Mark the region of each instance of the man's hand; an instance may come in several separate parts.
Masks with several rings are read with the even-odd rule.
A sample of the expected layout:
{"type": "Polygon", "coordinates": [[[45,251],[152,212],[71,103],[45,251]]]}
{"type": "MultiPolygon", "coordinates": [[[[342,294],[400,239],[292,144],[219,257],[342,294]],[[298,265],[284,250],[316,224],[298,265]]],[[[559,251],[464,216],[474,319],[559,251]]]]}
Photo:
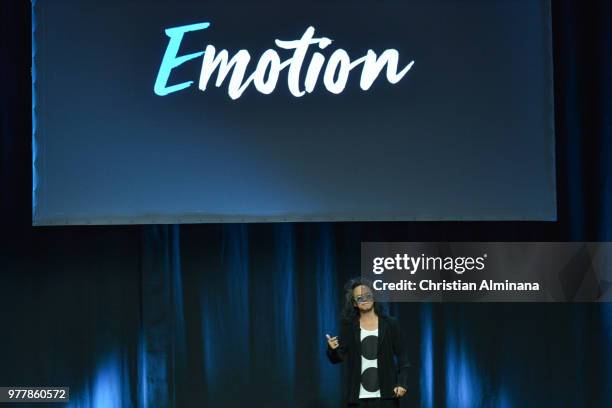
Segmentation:
{"type": "Polygon", "coordinates": [[[338,348],[339,344],[338,337],[336,336],[332,337],[328,334],[326,334],[327,342],[330,348],[333,350],[337,348],[338,348]]]}
{"type": "Polygon", "coordinates": [[[400,386],[398,386],[393,389],[393,390],[396,397],[400,398],[404,396],[407,390],[404,388],[400,386]]]}

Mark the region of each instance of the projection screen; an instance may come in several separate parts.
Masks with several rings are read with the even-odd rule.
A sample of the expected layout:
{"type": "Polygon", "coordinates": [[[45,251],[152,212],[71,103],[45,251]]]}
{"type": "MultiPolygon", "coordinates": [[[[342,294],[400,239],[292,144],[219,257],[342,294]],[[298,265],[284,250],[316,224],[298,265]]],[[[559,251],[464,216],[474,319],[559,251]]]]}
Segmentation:
{"type": "Polygon", "coordinates": [[[549,1],[530,0],[324,1],[150,1],[36,0],[33,4],[33,225],[164,223],[438,220],[556,220],[551,18],[549,1]]]}

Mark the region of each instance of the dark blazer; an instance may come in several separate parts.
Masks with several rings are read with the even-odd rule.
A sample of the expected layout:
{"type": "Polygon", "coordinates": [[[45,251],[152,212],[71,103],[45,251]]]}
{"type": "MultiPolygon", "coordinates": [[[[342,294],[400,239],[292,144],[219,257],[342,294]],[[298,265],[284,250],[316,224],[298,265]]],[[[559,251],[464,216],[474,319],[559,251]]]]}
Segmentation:
{"type": "MultiPolygon", "coordinates": [[[[411,365],[408,360],[406,344],[397,319],[387,316],[378,316],[378,373],[381,398],[396,398],[393,389],[397,386],[401,386],[410,392],[408,381],[411,365]],[[397,367],[393,358],[397,357],[397,367]]],[[[344,321],[341,325],[340,333],[338,337],[339,347],[333,350],[328,345],[327,354],[330,361],[335,364],[346,361],[348,372],[347,379],[347,399],[349,403],[359,402],[359,397],[361,370],[361,348],[359,320],[357,318],[350,322],[344,321]]]]}

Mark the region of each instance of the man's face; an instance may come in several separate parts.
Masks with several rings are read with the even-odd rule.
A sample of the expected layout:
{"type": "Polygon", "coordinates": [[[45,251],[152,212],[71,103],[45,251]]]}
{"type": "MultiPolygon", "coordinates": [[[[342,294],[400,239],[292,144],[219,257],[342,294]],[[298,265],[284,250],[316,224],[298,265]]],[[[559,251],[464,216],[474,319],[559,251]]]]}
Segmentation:
{"type": "Polygon", "coordinates": [[[355,287],[353,291],[353,301],[357,308],[361,311],[366,312],[371,310],[374,304],[373,298],[373,294],[367,286],[363,285],[358,285],[360,286],[355,287]]]}

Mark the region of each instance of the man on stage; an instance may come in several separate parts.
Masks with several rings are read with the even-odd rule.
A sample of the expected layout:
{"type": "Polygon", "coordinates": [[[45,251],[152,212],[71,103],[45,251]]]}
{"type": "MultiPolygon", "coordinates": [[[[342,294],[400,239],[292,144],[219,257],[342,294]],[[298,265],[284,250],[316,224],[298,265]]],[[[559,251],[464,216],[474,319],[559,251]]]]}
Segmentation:
{"type": "Polygon", "coordinates": [[[344,305],[342,315],[340,335],[332,337],[327,333],[327,356],[333,364],[347,361],[347,399],[349,407],[369,407],[394,408],[399,407],[399,398],[404,396],[408,388],[409,365],[405,343],[399,324],[396,319],[385,315],[382,305],[375,301],[371,284],[364,280],[356,279],[348,282],[345,288],[344,305]],[[397,357],[398,367],[393,357],[397,357]]]}

